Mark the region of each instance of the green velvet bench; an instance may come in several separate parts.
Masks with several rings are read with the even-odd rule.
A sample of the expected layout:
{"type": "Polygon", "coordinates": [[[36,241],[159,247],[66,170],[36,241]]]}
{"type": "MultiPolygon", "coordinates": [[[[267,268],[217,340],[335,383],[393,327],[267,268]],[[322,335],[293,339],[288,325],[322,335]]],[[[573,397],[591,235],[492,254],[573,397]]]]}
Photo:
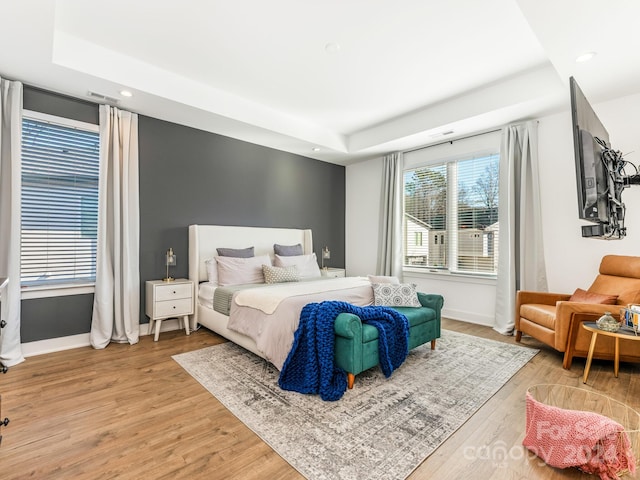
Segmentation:
{"type": "MultiPolygon", "coordinates": [[[[336,318],[334,326],[335,334],[335,362],[337,366],[345,370],[348,376],[348,388],[352,389],[356,375],[379,364],[378,353],[378,330],[372,325],[363,324],[357,315],[346,313],[340,313],[336,318]]],[[[409,322],[409,350],[431,341],[431,349],[435,349],[435,340],[441,336],[441,311],[444,300],[442,296],[434,294],[427,294],[418,292],[418,298],[422,307],[392,307],[406,316],[409,322]]]]}

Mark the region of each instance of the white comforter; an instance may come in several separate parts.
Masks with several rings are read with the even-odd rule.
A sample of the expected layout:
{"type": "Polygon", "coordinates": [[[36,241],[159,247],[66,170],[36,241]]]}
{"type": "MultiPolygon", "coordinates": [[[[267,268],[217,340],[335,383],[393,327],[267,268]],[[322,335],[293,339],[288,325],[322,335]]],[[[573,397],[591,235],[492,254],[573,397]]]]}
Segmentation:
{"type": "Polygon", "coordinates": [[[262,355],[280,370],[291,348],[295,331],[298,326],[300,313],[306,304],[330,300],[346,301],[357,306],[373,305],[373,291],[368,279],[361,277],[348,277],[277,285],[244,290],[235,294],[231,307],[228,328],[248,336],[253,339],[262,355]]]}

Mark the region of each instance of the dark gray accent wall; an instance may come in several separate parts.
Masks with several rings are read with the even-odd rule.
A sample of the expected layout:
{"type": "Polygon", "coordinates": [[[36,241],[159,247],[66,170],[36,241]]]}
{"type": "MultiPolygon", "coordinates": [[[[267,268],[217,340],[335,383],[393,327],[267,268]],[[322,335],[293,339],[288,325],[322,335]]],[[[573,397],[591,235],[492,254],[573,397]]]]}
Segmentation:
{"type": "MultiPolygon", "coordinates": [[[[141,281],[163,278],[166,273],[163,256],[170,246],[178,256],[177,266],[172,268],[175,277],[188,277],[188,224],[203,224],[293,228],[309,228],[313,230],[315,251],[319,259],[322,246],[327,245],[331,248],[331,266],[344,266],[345,208],[345,171],[342,167],[183,126],[147,117],[139,117],[140,157],[140,269],[141,281]]],[[[251,239],[247,239],[247,246],[251,246],[251,239]]]]}
{"type": "Polygon", "coordinates": [[[23,87],[23,108],[25,109],[85,122],[95,124],[99,124],[99,109],[97,104],[84,100],[58,94],[54,94],[45,90],[27,86],[23,87]]]}
{"type": "Polygon", "coordinates": [[[21,342],[27,342],[74,335],[90,332],[93,303],[93,294],[78,295],[22,300],[21,305],[21,342]]]}
{"type": "MultiPolygon", "coordinates": [[[[209,224],[293,228],[309,228],[313,230],[315,252],[320,260],[320,249],[327,244],[331,251],[330,266],[344,267],[345,235],[345,171],[343,167],[256,145],[188,127],[139,115],[140,187],[140,263],[141,323],[149,322],[144,313],[144,281],[163,278],[165,274],[164,253],[171,246],[177,255],[177,266],[172,268],[173,277],[188,276],[188,224],[209,224]]],[[[89,332],[93,295],[72,296],[27,300],[22,301],[22,341],[27,342],[89,332]]],[[[36,89],[25,88],[24,108],[94,123],[98,122],[98,105],[36,89]]]]}

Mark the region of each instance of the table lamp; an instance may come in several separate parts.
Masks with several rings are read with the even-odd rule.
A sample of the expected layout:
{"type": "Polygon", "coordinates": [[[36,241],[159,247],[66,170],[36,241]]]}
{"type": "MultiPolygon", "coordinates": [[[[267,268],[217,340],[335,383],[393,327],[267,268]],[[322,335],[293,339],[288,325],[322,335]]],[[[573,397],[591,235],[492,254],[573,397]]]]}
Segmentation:
{"type": "Polygon", "coordinates": [[[326,267],[324,263],[326,259],[327,260],[330,259],[330,251],[326,245],[322,250],[322,268],[326,270],[329,267],[326,267]]]}
{"type": "Polygon", "coordinates": [[[170,277],[169,274],[169,267],[171,266],[175,266],[176,264],[176,257],[177,257],[174,253],[171,247],[167,250],[165,259],[166,269],[166,277],[162,280],[166,282],[170,282],[174,281],[174,278],[170,277]]]}

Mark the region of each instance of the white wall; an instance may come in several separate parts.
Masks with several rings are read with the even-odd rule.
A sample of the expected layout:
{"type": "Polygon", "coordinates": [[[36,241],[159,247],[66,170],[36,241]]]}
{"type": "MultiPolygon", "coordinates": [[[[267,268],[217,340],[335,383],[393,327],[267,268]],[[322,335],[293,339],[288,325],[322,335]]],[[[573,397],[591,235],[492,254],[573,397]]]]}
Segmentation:
{"type": "MultiPolygon", "coordinates": [[[[565,112],[540,119],[539,130],[539,150],[545,251],[549,291],[572,293],[577,287],[588,288],[595,276],[602,256],[606,254],[640,255],[640,186],[632,186],[623,192],[622,198],[627,208],[626,220],[627,236],[624,240],[606,240],[582,238],[580,227],[589,223],[578,219],[578,212],[570,112],[565,112]]],[[[640,95],[634,95],[599,104],[592,104],[594,110],[607,130],[614,149],[630,153],[624,158],[636,165],[640,164],[640,95]]]]}
{"type": "MultiPolygon", "coordinates": [[[[566,111],[539,119],[539,155],[542,198],[544,248],[546,257],[549,291],[572,293],[577,287],[588,288],[596,274],[601,257],[606,254],[640,255],[640,186],[632,186],[623,193],[623,200],[627,207],[626,224],[629,233],[624,240],[610,241],[582,238],[580,226],[585,223],[578,218],[576,184],[568,91],[566,111]]],[[[350,165],[346,169],[346,267],[349,275],[363,275],[375,273],[379,230],[382,159],[374,159],[350,165]]],[[[443,316],[492,326],[494,315],[495,286],[493,282],[484,280],[457,281],[437,275],[411,274],[405,275],[405,280],[416,283],[421,291],[440,293],[445,297],[443,316]]],[[[640,95],[634,95],[599,104],[593,104],[594,109],[608,131],[614,148],[628,154],[625,159],[640,165],[640,95]]]]}

